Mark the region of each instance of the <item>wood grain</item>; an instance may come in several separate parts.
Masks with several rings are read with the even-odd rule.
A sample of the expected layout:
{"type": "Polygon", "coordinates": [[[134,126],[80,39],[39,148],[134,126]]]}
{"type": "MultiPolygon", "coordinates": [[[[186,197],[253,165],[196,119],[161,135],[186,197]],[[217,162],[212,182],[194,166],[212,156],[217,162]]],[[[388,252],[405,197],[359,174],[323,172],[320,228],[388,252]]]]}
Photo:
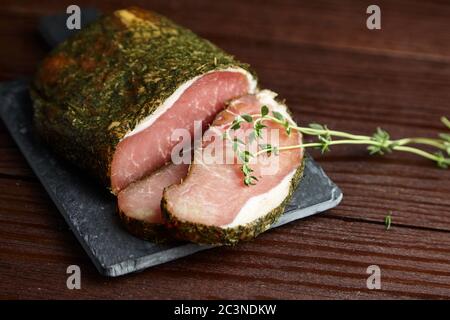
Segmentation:
{"type": "MultiPolygon", "coordinates": [[[[98,274],[39,183],[2,124],[0,125],[0,298],[133,298],[137,299],[160,298],[321,298],[368,299],[391,298],[450,298],[450,172],[438,169],[428,162],[410,155],[398,154],[381,157],[369,157],[363,147],[340,147],[325,155],[313,154],[329,175],[344,190],[344,199],[340,206],[321,215],[293,223],[265,234],[254,241],[231,248],[221,248],[204,252],[132,275],[117,279],[105,279],[98,274]],[[71,264],[81,265],[83,290],[73,291],[66,289],[66,267],[71,264]],[[382,268],[382,290],[368,290],[366,268],[374,263],[382,268]],[[391,210],[393,214],[393,227],[388,231],[384,230],[383,219],[391,210]]],[[[286,100],[299,123],[320,122],[337,129],[369,135],[379,125],[395,136],[434,136],[443,128],[439,124],[440,115],[450,116],[450,18],[450,3],[443,1],[378,1],[382,11],[382,31],[368,31],[365,26],[367,2],[361,1],[198,1],[137,1],[127,2],[159,11],[207,38],[253,66],[258,72],[262,85],[279,93],[286,100]]],[[[9,80],[21,76],[31,76],[48,49],[36,32],[38,16],[65,10],[70,1],[21,1],[4,0],[0,15],[0,59],[0,80],[9,80]]],[[[95,6],[106,12],[123,6],[123,1],[98,1],[95,6]]]]}

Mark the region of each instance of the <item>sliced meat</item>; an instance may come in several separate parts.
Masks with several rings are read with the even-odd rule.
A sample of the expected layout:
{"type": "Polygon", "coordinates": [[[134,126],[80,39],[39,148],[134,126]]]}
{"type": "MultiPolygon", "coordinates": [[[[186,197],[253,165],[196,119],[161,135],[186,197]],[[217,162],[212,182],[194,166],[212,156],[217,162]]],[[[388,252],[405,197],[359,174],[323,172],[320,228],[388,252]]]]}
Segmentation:
{"type": "Polygon", "coordinates": [[[114,154],[111,169],[111,183],[113,192],[118,192],[131,183],[149,174],[170,161],[172,148],[180,142],[170,136],[176,128],[186,128],[193,137],[194,131],[194,121],[201,121],[203,127],[212,122],[215,115],[224,108],[226,101],[246,94],[249,90],[249,81],[245,74],[240,72],[216,71],[203,76],[189,85],[174,103],[170,102],[180,93],[175,93],[175,97],[169,98],[164,105],[160,107],[158,111],[146,119],[129,135],[119,143],[114,154]]]}
{"type": "MultiPolygon", "coordinates": [[[[277,155],[260,155],[255,163],[251,164],[254,174],[259,180],[256,185],[246,186],[243,181],[243,174],[239,163],[224,164],[211,161],[211,153],[209,148],[214,141],[220,141],[225,131],[238,114],[258,114],[262,105],[266,105],[272,111],[278,111],[293,122],[288,113],[286,106],[276,101],[272,92],[265,90],[255,95],[249,95],[232,102],[229,107],[218,115],[209,129],[205,132],[203,146],[195,151],[196,156],[187,176],[182,183],[165,189],[162,202],[163,215],[175,233],[176,237],[200,243],[225,244],[233,244],[240,240],[248,240],[268,229],[283,211],[292,192],[299,182],[302,170],[303,150],[295,149],[281,152],[277,155]]],[[[300,134],[294,131],[289,136],[285,131],[284,127],[273,122],[264,122],[267,128],[263,130],[263,136],[279,136],[278,142],[266,140],[279,147],[300,144],[302,140],[300,134]]],[[[248,124],[235,131],[243,140],[247,135],[248,124]]],[[[224,155],[231,153],[234,155],[231,144],[225,144],[222,151],[224,155]]]]}
{"type": "Polygon", "coordinates": [[[174,165],[170,163],[147,177],[131,184],[125,189],[118,194],[118,206],[122,219],[129,230],[136,235],[144,238],[153,239],[158,238],[163,221],[160,206],[163,190],[164,188],[174,184],[180,183],[187,173],[189,165],[185,164],[174,165]]]}

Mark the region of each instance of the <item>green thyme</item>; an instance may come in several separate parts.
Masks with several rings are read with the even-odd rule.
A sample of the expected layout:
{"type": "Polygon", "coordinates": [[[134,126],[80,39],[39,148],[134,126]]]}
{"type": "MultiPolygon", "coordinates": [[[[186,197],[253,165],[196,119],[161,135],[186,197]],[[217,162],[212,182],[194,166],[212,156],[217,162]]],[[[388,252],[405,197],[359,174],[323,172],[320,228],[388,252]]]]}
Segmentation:
{"type": "Polygon", "coordinates": [[[392,212],[391,212],[385,217],[384,221],[386,229],[387,230],[389,230],[391,226],[392,222],[392,212]]]}
{"type": "MultiPolygon", "coordinates": [[[[411,153],[423,157],[432,161],[442,168],[448,168],[450,165],[450,133],[440,133],[437,138],[423,138],[421,137],[392,140],[390,134],[379,127],[372,136],[358,135],[339,131],[331,130],[325,125],[316,123],[312,123],[307,127],[299,127],[293,123],[281,113],[276,111],[270,112],[268,106],[262,106],[260,110],[260,114],[254,115],[246,114],[237,116],[233,121],[229,128],[223,135],[224,139],[230,139],[229,130],[234,131],[239,129],[244,122],[253,124],[252,130],[247,138],[249,143],[262,137],[263,129],[268,127],[263,123],[269,121],[274,122],[282,126],[288,135],[293,131],[300,132],[302,135],[314,137],[315,141],[295,145],[279,147],[268,144],[258,144],[258,150],[254,153],[245,150],[246,144],[241,140],[232,139],[233,145],[233,150],[237,153],[237,157],[243,162],[242,171],[244,174],[244,183],[247,185],[252,185],[256,183],[257,179],[252,173],[249,162],[250,158],[254,158],[262,154],[277,154],[281,151],[305,148],[311,147],[320,149],[322,153],[330,151],[331,146],[347,144],[356,144],[367,145],[368,152],[372,155],[383,155],[396,151],[411,153]],[[423,145],[437,149],[434,153],[432,153],[410,145],[423,145]]],[[[447,129],[450,129],[450,122],[446,117],[442,117],[441,121],[447,129]]]]}

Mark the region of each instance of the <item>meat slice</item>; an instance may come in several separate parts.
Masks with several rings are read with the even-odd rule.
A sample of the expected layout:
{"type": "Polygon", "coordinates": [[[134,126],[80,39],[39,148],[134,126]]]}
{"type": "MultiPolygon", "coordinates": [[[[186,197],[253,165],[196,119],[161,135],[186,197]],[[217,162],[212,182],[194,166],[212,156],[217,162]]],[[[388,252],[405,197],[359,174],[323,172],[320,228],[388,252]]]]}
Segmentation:
{"type": "MultiPolygon", "coordinates": [[[[249,95],[233,101],[228,108],[218,115],[211,126],[205,133],[202,147],[195,151],[195,159],[182,183],[164,189],[162,204],[163,216],[178,238],[200,243],[221,244],[233,244],[241,240],[249,240],[267,229],[281,214],[301,176],[302,170],[303,150],[295,149],[281,152],[277,155],[261,154],[251,166],[258,180],[255,185],[248,186],[244,184],[240,163],[216,163],[219,161],[211,161],[212,154],[216,157],[218,153],[211,153],[211,144],[221,140],[225,131],[238,114],[258,114],[262,105],[266,105],[270,111],[278,111],[293,123],[286,106],[274,100],[275,94],[266,89],[255,95],[249,95]]],[[[301,135],[293,130],[288,136],[283,126],[272,122],[265,122],[268,128],[263,129],[263,137],[278,136],[278,141],[268,140],[278,147],[301,144],[301,135]]],[[[247,129],[251,124],[241,126],[235,133],[245,140],[247,129]]],[[[222,147],[223,154],[233,153],[231,144],[226,144],[222,147]]],[[[250,146],[260,143],[255,141],[250,146]]]]}
{"type": "Polygon", "coordinates": [[[189,165],[185,164],[181,164],[177,165],[170,163],[155,172],[147,177],[131,184],[118,194],[118,207],[122,220],[129,231],[140,237],[152,240],[161,240],[164,235],[162,223],[163,223],[160,206],[163,190],[164,188],[174,184],[180,183],[187,173],[189,165]]]}
{"type": "Polygon", "coordinates": [[[216,114],[224,108],[226,101],[243,95],[254,90],[247,74],[241,71],[215,71],[202,76],[183,85],[152,114],[146,118],[129,134],[117,145],[113,158],[111,168],[111,181],[112,191],[116,193],[123,189],[131,183],[148,175],[170,161],[172,148],[180,142],[176,139],[172,139],[172,132],[178,128],[186,129],[192,137],[194,133],[194,121],[201,121],[204,128],[213,120],[216,114]]]}

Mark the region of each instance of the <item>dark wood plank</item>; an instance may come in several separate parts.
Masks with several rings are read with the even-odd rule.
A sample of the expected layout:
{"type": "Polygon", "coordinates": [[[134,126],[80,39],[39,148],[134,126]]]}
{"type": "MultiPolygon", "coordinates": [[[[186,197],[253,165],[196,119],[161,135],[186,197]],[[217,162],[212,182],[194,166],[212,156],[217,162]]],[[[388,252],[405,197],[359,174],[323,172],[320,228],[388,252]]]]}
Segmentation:
{"type": "MultiPolygon", "coordinates": [[[[382,11],[382,30],[378,32],[368,31],[365,25],[367,2],[347,0],[336,2],[331,0],[309,1],[286,0],[271,2],[257,0],[245,1],[172,1],[163,0],[150,2],[143,0],[139,0],[128,3],[118,0],[98,1],[95,6],[106,12],[129,5],[137,5],[158,11],[201,34],[211,36],[222,34],[238,37],[249,37],[253,40],[267,40],[294,43],[311,43],[327,47],[331,46],[368,52],[376,52],[380,54],[407,56],[412,55],[418,58],[434,60],[448,60],[450,49],[450,35],[442,30],[448,29],[448,17],[450,13],[450,4],[445,1],[436,1],[404,0],[394,1],[382,0],[377,2],[382,11]]],[[[4,0],[3,13],[8,17],[20,16],[21,22],[15,21],[14,25],[29,26],[36,17],[50,12],[63,11],[71,2],[67,0],[61,1],[24,1],[4,0]]],[[[92,1],[83,0],[76,2],[80,5],[92,5],[92,1]]]]}
{"type": "Polygon", "coordinates": [[[36,179],[34,174],[16,145],[3,124],[0,120],[0,176],[5,176],[20,177],[28,179],[36,179]]]}
{"type": "Polygon", "coordinates": [[[0,293],[2,297],[38,298],[42,296],[64,298],[88,297],[93,298],[242,298],[374,298],[450,298],[449,244],[450,240],[448,233],[434,232],[397,227],[385,232],[383,224],[346,221],[329,217],[333,212],[294,223],[263,235],[256,240],[233,248],[218,248],[136,274],[113,280],[101,279],[76,242],[67,231],[48,224],[50,214],[60,219],[53,208],[46,215],[41,212],[29,216],[30,224],[4,224],[6,216],[2,215],[0,252],[2,272],[0,278],[5,289],[0,293]],[[82,291],[67,290],[65,286],[66,277],[65,270],[69,264],[79,264],[82,270],[82,291]],[[374,263],[382,268],[382,291],[368,290],[366,286],[366,268],[374,263]]]}
{"type": "MultiPolygon", "coordinates": [[[[423,60],[449,61],[450,47],[450,34],[442,31],[448,29],[449,4],[442,1],[377,1],[382,9],[382,30],[377,32],[368,31],[365,26],[367,2],[361,1],[303,1],[287,0],[274,2],[254,1],[151,1],[133,1],[133,5],[138,5],[156,10],[191,28],[200,34],[212,39],[222,36],[248,39],[248,42],[263,41],[272,43],[311,44],[326,47],[335,47],[347,50],[389,55],[412,57],[423,60]],[[421,22],[428,16],[426,23],[421,22]]],[[[57,12],[63,12],[71,1],[24,1],[4,0],[0,17],[0,34],[9,49],[0,51],[0,61],[5,61],[0,73],[2,79],[11,79],[20,74],[24,75],[32,73],[36,64],[44,55],[46,48],[37,35],[35,27],[38,17],[42,15],[57,12]]],[[[96,7],[106,12],[128,5],[120,1],[97,2],[96,7]]],[[[91,1],[83,0],[76,3],[80,5],[92,5],[91,1]]]]}

